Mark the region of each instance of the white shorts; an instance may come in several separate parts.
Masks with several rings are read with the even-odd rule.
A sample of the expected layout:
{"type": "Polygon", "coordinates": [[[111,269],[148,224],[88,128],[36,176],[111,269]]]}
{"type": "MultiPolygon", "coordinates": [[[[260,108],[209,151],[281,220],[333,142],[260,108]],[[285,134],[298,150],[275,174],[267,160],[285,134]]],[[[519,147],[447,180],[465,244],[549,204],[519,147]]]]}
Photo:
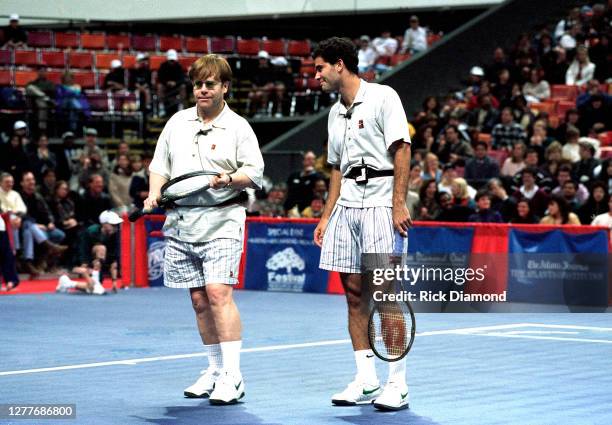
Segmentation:
{"type": "Polygon", "coordinates": [[[333,211],[324,234],[320,262],[320,268],[343,273],[362,273],[361,254],[384,254],[405,251],[407,247],[407,239],[400,236],[395,232],[392,219],[392,207],[353,208],[336,205],[333,211]]]}
{"type": "Polygon", "coordinates": [[[234,285],[238,282],[238,271],[243,248],[242,242],[236,239],[222,238],[200,243],[183,242],[173,238],[167,238],[166,243],[164,263],[164,285],[173,288],[190,288],[203,287],[208,283],[218,283],[234,285]]]}

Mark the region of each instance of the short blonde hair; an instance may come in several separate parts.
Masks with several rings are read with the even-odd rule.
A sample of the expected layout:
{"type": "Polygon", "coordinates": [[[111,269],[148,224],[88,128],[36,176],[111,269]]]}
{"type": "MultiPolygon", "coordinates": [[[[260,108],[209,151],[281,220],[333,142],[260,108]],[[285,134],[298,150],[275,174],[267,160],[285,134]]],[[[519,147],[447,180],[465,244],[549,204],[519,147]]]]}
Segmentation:
{"type": "Polygon", "coordinates": [[[459,199],[465,199],[469,197],[468,192],[468,186],[467,182],[464,178],[458,177],[454,179],[453,180],[452,184],[454,184],[458,187],[459,191],[459,199]]]}
{"type": "Polygon", "coordinates": [[[210,54],[203,56],[194,62],[190,67],[188,74],[191,81],[204,80],[212,76],[218,79],[222,82],[231,82],[232,78],[232,71],[230,66],[226,59],[216,54],[210,54]]]}

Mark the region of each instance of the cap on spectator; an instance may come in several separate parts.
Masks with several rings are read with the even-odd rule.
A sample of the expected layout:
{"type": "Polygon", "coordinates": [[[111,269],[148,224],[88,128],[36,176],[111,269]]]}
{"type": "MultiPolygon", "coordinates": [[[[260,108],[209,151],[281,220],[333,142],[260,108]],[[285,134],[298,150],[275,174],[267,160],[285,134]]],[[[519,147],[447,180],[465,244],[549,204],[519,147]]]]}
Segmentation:
{"type": "Polygon", "coordinates": [[[258,54],[258,58],[263,59],[269,59],[269,53],[267,51],[263,50],[260,50],[258,54]]]}
{"type": "Polygon", "coordinates": [[[108,210],[102,212],[99,217],[99,220],[101,224],[110,224],[114,225],[121,224],[123,221],[119,215],[112,211],[108,210]]]}
{"type": "Polygon", "coordinates": [[[272,65],[277,66],[287,66],[288,64],[288,62],[286,58],[281,56],[273,58],[271,61],[270,61],[272,65]]]}
{"type": "Polygon", "coordinates": [[[75,134],[74,133],[70,131],[66,131],[66,132],[62,134],[62,139],[75,138],[75,134]]]}
{"type": "Polygon", "coordinates": [[[9,18],[9,21],[19,21],[19,15],[14,13],[15,14],[11,14],[9,18]]]}
{"type": "Polygon", "coordinates": [[[22,129],[27,128],[27,124],[23,121],[21,120],[19,120],[15,122],[13,128],[14,130],[18,130],[22,129]]]}
{"type": "Polygon", "coordinates": [[[370,37],[367,35],[363,35],[360,37],[360,41],[365,41],[370,42],[370,37]]]}
{"type": "Polygon", "coordinates": [[[112,69],[120,68],[122,66],[122,62],[118,59],[115,59],[111,61],[111,65],[110,63],[112,69]]]}
{"type": "Polygon", "coordinates": [[[418,22],[419,20],[417,16],[416,15],[412,15],[410,18],[410,21],[413,22],[418,22]]]}
{"type": "Polygon", "coordinates": [[[473,66],[470,71],[471,76],[472,75],[479,76],[484,76],[484,72],[482,68],[478,66],[473,66]]]}
{"type": "Polygon", "coordinates": [[[166,56],[167,60],[172,60],[177,61],[178,59],[178,55],[176,50],[172,49],[171,49],[167,51],[166,56]]]}
{"type": "Polygon", "coordinates": [[[85,135],[90,136],[88,135],[96,136],[99,134],[95,128],[87,128],[85,131],[85,135]]]}
{"type": "Polygon", "coordinates": [[[588,5],[584,5],[580,10],[581,14],[587,16],[592,16],[592,8],[588,5]]]}
{"type": "Polygon", "coordinates": [[[148,59],[148,55],[145,53],[138,53],[136,57],[136,58],[137,61],[141,61],[147,59],[148,59]]]}

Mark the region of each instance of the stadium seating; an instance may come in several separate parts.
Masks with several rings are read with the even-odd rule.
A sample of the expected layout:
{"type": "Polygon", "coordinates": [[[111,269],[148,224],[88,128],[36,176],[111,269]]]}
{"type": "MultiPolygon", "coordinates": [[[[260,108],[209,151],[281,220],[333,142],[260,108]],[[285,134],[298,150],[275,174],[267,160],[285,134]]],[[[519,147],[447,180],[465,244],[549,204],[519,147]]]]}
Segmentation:
{"type": "Polygon", "coordinates": [[[97,69],[110,69],[112,61],[116,59],[120,59],[119,53],[95,53],[95,63],[97,69]]]}
{"type": "Polygon", "coordinates": [[[262,40],[262,50],[267,51],[270,55],[275,56],[285,56],[286,52],[286,44],[284,40],[262,40]]]}
{"type": "Polygon", "coordinates": [[[95,88],[96,84],[95,73],[91,71],[78,71],[73,73],[74,83],[80,85],[84,89],[88,89],[95,88]]]}
{"type": "Polygon", "coordinates": [[[156,37],[153,35],[132,35],[131,46],[133,50],[140,51],[156,51],[156,37]]]}
{"type": "Polygon", "coordinates": [[[182,51],[182,40],[180,36],[159,36],[159,50],[163,52],[173,49],[177,51],[182,51]]]}
{"type": "Polygon", "coordinates": [[[37,72],[32,70],[16,70],[15,73],[15,85],[18,87],[24,87],[30,82],[36,79],[37,77],[37,72]]]}
{"type": "Polygon", "coordinates": [[[38,63],[38,52],[35,50],[14,50],[14,61],[15,65],[20,66],[36,66],[38,63]]]}
{"type": "Polygon", "coordinates": [[[41,52],[41,63],[49,67],[60,68],[64,68],[66,65],[66,56],[64,51],[60,50],[47,50],[41,52]]]}
{"type": "Polygon", "coordinates": [[[311,54],[311,46],[309,40],[289,40],[287,48],[287,54],[290,56],[295,56],[306,57],[311,54]]]}
{"type": "Polygon", "coordinates": [[[198,56],[191,55],[181,56],[179,58],[179,62],[183,68],[183,69],[187,71],[191,65],[192,64],[200,57],[198,56]]]}
{"type": "Polygon", "coordinates": [[[74,68],[85,69],[91,69],[93,65],[93,54],[90,52],[70,52],[69,55],[69,63],[70,67],[74,68]]]}
{"type": "Polygon", "coordinates": [[[11,56],[12,58],[11,50],[5,49],[0,49],[0,65],[11,65],[12,61],[11,56]]]}
{"type": "Polygon", "coordinates": [[[70,48],[75,49],[79,47],[79,37],[78,33],[72,32],[55,32],[55,47],[61,49],[70,48]]]}
{"type": "Polygon", "coordinates": [[[27,43],[29,47],[49,48],[53,46],[53,31],[29,31],[27,35],[28,37],[27,43]]]}
{"type": "Polygon", "coordinates": [[[96,50],[101,50],[106,48],[106,35],[103,33],[82,33],[80,38],[81,40],[81,46],[83,49],[96,50]]]}
{"type": "Polygon", "coordinates": [[[234,53],[234,47],[235,41],[234,37],[230,36],[224,37],[213,37],[211,40],[211,51],[214,53],[234,53]]]}
{"type": "Polygon", "coordinates": [[[47,79],[52,82],[56,84],[61,84],[61,79],[64,72],[60,70],[50,70],[48,71],[47,72],[47,79]]]}
{"type": "Polygon", "coordinates": [[[261,48],[260,44],[260,40],[256,39],[238,39],[236,43],[236,50],[239,55],[257,55],[261,48]]]}
{"type": "Polygon", "coordinates": [[[209,39],[206,37],[185,37],[185,50],[190,53],[209,53],[209,39]]]}
{"type": "Polygon", "coordinates": [[[127,50],[131,47],[129,35],[125,34],[108,34],[106,37],[106,42],[108,50],[127,50]]]}
{"type": "Polygon", "coordinates": [[[154,71],[158,70],[161,64],[167,60],[165,55],[151,55],[150,58],[150,69],[154,71]]]}
{"type": "Polygon", "coordinates": [[[0,86],[7,86],[12,84],[13,83],[12,78],[12,74],[10,69],[0,69],[0,86]]]}

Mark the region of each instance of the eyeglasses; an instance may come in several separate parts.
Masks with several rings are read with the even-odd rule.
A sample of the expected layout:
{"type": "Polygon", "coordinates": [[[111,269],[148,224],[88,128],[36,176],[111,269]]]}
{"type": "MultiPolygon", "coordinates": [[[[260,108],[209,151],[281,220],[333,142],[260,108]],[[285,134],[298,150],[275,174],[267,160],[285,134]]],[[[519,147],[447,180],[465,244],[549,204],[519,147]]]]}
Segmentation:
{"type": "Polygon", "coordinates": [[[200,81],[202,80],[198,80],[193,82],[193,84],[194,88],[199,90],[203,87],[204,87],[209,90],[211,90],[215,88],[218,84],[222,84],[222,82],[212,80],[200,81]]]}

